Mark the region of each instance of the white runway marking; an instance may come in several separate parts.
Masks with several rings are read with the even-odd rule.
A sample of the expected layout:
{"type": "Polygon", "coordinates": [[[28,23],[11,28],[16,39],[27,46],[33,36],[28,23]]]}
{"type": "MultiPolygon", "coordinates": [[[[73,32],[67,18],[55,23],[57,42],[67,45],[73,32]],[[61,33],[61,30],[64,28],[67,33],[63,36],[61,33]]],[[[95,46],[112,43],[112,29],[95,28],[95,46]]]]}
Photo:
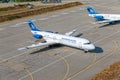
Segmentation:
{"type": "Polygon", "coordinates": [[[86,10],[86,8],[79,8],[78,10],[80,11],[81,10],[86,10]]]}
{"type": "Polygon", "coordinates": [[[102,6],[98,5],[95,4],[94,6],[102,7],[104,10],[104,8],[109,9],[116,10],[112,7],[113,8],[106,6],[105,7],[106,3],[103,3],[102,6]]]}
{"type": "Polygon", "coordinates": [[[64,15],[66,14],[70,14],[68,13],[60,13],[64,15]]]}
{"type": "Polygon", "coordinates": [[[51,15],[53,16],[49,16],[52,17],[58,17],[60,15],[51,15]]]}
{"type": "Polygon", "coordinates": [[[15,58],[24,54],[28,52],[24,52],[24,53],[19,54],[8,58],[6,59],[1,60],[0,63],[2,63],[11,59],[15,58]]]}
{"type": "Polygon", "coordinates": [[[73,13],[78,11],[71,11],[69,12],[73,12],[73,13]]]}
{"type": "Polygon", "coordinates": [[[42,18],[40,19],[36,19],[39,20],[46,20],[50,18],[42,18]]]}
{"type": "Polygon", "coordinates": [[[0,32],[2,30],[4,30],[4,28],[0,28],[0,32]]]}
{"type": "Polygon", "coordinates": [[[16,27],[20,25],[27,24],[27,22],[20,22],[22,23],[18,23],[14,25],[9,26],[11,27],[16,27]]]}
{"type": "MultiPolygon", "coordinates": [[[[9,26],[10,27],[17,27],[19,25],[27,24],[28,22],[27,21],[25,22],[17,23],[17,24],[9,26]]],[[[32,20],[30,21],[35,22],[37,20],[32,20]]]]}
{"type": "Polygon", "coordinates": [[[108,36],[98,40],[93,43],[95,43],[99,42],[112,36],[120,32],[120,31],[118,31],[108,36]]]}
{"type": "MultiPolygon", "coordinates": [[[[59,17],[61,15],[53,15],[51,16],[46,18],[42,18],[35,20],[37,19],[31,20],[34,22],[38,20],[44,20],[42,21],[50,19],[52,17],[59,17]]],[[[27,24],[27,22],[20,22],[22,23],[18,23],[14,25],[10,25],[9,27],[17,27],[19,25],[27,24]]],[[[76,11],[70,11],[70,13],[64,13],[66,12],[62,13],[60,14],[62,15],[70,14],[72,12],[78,12],[76,11]]],[[[1,28],[0,30],[2,30],[1,28]]]]}

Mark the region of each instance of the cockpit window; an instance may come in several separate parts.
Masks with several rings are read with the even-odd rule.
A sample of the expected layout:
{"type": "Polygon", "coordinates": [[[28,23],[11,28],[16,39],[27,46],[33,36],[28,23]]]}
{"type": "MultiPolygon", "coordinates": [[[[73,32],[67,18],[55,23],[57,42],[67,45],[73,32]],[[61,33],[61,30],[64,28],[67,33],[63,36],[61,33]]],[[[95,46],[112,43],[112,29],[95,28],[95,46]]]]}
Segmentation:
{"type": "Polygon", "coordinates": [[[83,43],[86,45],[91,44],[91,42],[86,42],[88,43],[83,43]]]}

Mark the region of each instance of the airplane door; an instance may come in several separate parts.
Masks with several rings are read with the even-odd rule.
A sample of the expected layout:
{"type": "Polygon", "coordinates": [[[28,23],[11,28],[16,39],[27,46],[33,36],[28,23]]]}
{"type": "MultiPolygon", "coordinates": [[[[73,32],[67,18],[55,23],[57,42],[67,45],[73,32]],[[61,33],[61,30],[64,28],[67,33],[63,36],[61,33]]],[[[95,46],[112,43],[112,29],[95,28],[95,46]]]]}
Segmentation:
{"type": "Polygon", "coordinates": [[[53,41],[58,42],[58,40],[56,36],[54,36],[53,39],[53,41]]]}
{"type": "Polygon", "coordinates": [[[82,48],[82,43],[80,41],[78,44],[79,49],[80,48],[82,48]]]}

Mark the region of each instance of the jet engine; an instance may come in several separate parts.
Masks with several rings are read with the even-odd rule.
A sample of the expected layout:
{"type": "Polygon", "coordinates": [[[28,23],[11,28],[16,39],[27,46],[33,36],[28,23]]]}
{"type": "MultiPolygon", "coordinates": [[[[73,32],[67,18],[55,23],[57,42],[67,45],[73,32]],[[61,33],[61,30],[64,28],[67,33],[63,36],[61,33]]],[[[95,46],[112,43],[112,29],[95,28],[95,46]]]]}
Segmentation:
{"type": "Polygon", "coordinates": [[[98,20],[103,20],[104,17],[102,16],[97,16],[93,17],[96,18],[98,20]]]}
{"type": "Polygon", "coordinates": [[[34,34],[33,37],[37,39],[42,39],[44,37],[42,35],[34,34]]]}

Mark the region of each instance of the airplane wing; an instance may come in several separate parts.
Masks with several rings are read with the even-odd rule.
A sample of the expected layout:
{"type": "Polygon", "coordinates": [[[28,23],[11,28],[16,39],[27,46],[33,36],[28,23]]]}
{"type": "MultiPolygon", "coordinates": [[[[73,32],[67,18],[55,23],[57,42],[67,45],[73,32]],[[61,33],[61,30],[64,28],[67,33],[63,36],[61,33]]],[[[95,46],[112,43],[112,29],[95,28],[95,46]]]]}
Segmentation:
{"type": "Polygon", "coordinates": [[[56,44],[56,43],[52,41],[48,41],[44,43],[32,44],[32,45],[20,48],[17,50],[25,50],[33,48],[42,47],[40,46],[45,46],[49,45],[56,44]]]}
{"type": "Polygon", "coordinates": [[[76,29],[73,30],[69,32],[65,33],[65,35],[70,36],[78,30],[76,29]]]}

